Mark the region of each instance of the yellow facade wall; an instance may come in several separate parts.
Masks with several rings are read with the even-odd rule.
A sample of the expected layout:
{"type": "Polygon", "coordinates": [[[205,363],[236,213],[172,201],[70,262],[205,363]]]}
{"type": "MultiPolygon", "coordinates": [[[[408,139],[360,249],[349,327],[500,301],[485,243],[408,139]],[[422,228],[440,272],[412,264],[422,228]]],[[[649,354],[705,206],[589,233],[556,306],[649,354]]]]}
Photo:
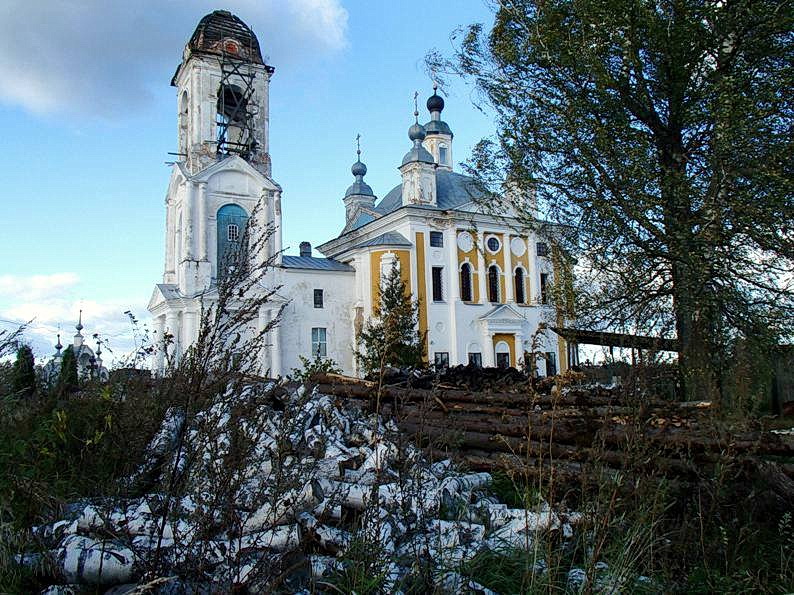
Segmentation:
{"type": "Polygon", "coordinates": [[[517,362],[515,350],[515,334],[498,333],[493,335],[492,348],[494,351],[494,362],[496,355],[495,349],[497,344],[502,341],[506,342],[509,348],[510,356],[510,365],[513,367],[517,367],[517,362]]]}
{"type": "Polygon", "coordinates": [[[523,240],[528,248],[520,258],[511,253],[512,259],[513,270],[509,272],[512,281],[514,284],[514,274],[515,268],[519,265],[523,266],[525,273],[525,304],[517,304],[520,306],[525,306],[529,305],[532,288],[530,271],[529,266],[529,248],[530,244],[528,238],[514,235],[510,236],[511,241],[516,237],[523,240]]]}
{"type": "MultiPolygon", "coordinates": [[[[483,236],[486,246],[482,247],[485,260],[485,265],[483,273],[486,275],[486,288],[487,286],[487,274],[488,268],[494,261],[502,272],[500,278],[500,286],[499,303],[506,303],[506,282],[507,278],[510,274],[505,268],[505,250],[508,249],[504,244],[504,239],[502,233],[490,232],[484,232],[483,236]],[[494,235],[499,239],[500,245],[500,250],[495,253],[491,253],[487,248],[487,240],[490,235],[494,235]]],[[[487,301],[487,294],[485,298],[487,301]]]]}
{"type": "Polygon", "coordinates": [[[460,278],[460,266],[468,259],[472,269],[472,302],[465,302],[476,304],[481,303],[479,285],[480,263],[479,250],[477,244],[477,235],[474,230],[464,229],[458,229],[456,232],[456,239],[458,233],[465,231],[471,234],[474,241],[472,249],[468,252],[462,251],[459,247],[457,248],[458,258],[458,283],[460,278]]]}
{"type": "Polygon", "coordinates": [[[381,273],[381,258],[386,254],[393,253],[399,262],[401,278],[405,284],[406,294],[410,296],[412,292],[412,288],[410,278],[411,265],[410,260],[410,252],[406,250],[379,250],[370,253],[372,310],[376,315],[379,311],[380,301],[381,273]]]}

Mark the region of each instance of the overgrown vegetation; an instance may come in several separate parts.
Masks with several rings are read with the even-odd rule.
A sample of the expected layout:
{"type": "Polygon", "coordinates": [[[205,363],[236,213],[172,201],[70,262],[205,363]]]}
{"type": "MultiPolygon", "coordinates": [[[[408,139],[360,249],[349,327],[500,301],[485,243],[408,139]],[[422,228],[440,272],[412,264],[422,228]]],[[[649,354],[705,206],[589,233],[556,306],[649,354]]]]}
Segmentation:
{"type": "Polygon", "coordinates": [[[576,322],[580,327],[673,336],[680,342],[681,385],[691,399],[720,399],[730,387],[724,375],[733,345],[744,340],[771,346],[793,333],[794,290],[788,273],[794,268],[794,240],[789,230],[794,213],[794,173],[792,169],[792,97],[781,90],[794,84],[793,10],[788,0],[717,2],[684,1],[642,2],[631,0],[494,1],[495,22],[490,30],[477,23],[458,32],[454,58],[432,55],[429,62],[437,74],[447,71],[471,80],[497,118],[497,138],[482,141],[475,150],[469,169],[491,191],[484,206],[499,214],[507,207],[515,209],[523,227],[541,228],[577,262],[576,322]]]}

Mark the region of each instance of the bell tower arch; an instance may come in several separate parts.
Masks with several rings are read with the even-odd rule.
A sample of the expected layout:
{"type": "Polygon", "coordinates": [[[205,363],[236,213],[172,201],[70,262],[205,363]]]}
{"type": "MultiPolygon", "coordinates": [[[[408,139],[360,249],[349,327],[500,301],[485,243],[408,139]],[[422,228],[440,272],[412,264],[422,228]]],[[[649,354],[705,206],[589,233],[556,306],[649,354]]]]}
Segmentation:
{"type": "Polygon", "coordinates": [[[170,83],[177,88],[178,108],[178,158],[193,175],[229,155],[239,155],[267,177],[272,173],[269,152],[269,82],[275,69],[264,62],[256,35],[243,21],[228,11],[217,10],[202,18],[185,47],[182,60],[170,83]]]}

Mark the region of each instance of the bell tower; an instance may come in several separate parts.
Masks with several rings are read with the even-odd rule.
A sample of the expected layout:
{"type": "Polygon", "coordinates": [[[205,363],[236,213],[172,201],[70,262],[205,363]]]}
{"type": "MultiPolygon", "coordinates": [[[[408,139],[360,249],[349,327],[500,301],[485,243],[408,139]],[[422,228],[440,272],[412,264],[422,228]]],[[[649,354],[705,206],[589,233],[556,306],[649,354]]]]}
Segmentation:
{"type": "Polygon", "coordinates": [[[193,175],[229,155],[238,155],[266,176],[272,174],[269,152],[269,82],[275,69],[264,62],[256,35],[243,21],[228,11],[217,10],[202,18],[184,49],[183,58],[171,81],[171,85],[177,88],[178,122],[178,158],[193,175]]]}

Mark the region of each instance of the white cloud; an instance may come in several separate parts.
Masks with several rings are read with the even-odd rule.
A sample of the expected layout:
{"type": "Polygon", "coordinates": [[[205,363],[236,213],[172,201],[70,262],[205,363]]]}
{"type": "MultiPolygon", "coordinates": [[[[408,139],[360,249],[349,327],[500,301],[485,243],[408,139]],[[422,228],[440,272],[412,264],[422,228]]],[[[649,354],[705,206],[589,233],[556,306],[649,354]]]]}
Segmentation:
{"type": "Polygon", "coordinates": [[[37,275],[24,277],[11,275],[0,275],[0,297],[18,297],[23,296],[29,299],[39,299],[75,285],[78,281],[78,277],[75,273],[66,272],[47,275],[37,275]]]}
{"type": "MultiPolygon", "coordinates": [[[[216,8],[215,2],[204,0],[113,2],[105,0],[78,0],[67,2],[4,0],[0,5],[0,70],[3,74],[3,83],[0,87],[0,101],[21,106],[36,113],[67,112],[106,117],[118,117],[144,106],[151,100],[152,90],[166,83],[181,58],[181,51],[201,17],[216,8]]],[[[312,59],[339,51],[346,46],[347,12],[337,0],[227,0],[225,6],[249,24],[258,36],[263,53],[268,54],[276,66],[312,59]]]]}
{"type": "Polygon", "coordinates": [[[25,277],[8,275],[0,276],[0,327],[8,329],[13,328],[19,323],[31,321],[25,332],[24,338],[32,347],[37,357],[44,358],[52,354],[56,336],[60,331],[62,344],[67,345],[72,341],[79,311],[83,311],[84,336],[93,345],[92,336],[97,332],[113,353],[106,351],[105,361],[116,361],[124,357],[134,348],[135,340],[133,328],[125,311],[130,310],[141,319],[145,311],[145,303],[120,299],[113,299],[104,301],[79,299],[80,284],[78,276],[73,273],[57,273],[50,275],[37,275],[25,277]]]}

